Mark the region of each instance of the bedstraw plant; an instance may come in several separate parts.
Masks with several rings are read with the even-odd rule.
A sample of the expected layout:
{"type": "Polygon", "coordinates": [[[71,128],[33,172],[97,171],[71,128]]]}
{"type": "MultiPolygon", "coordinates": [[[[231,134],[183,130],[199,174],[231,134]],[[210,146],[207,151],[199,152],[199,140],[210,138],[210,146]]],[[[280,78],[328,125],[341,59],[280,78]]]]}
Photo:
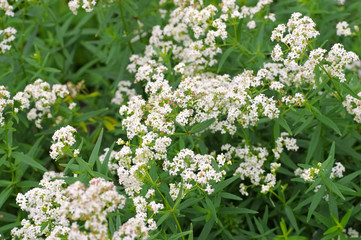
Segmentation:
{"type": "Polygon", "coordinates": [[[0,0],[0,57],[0,239],[114,239],[197,239],[201,240],[216,239],[360,239],[361,223],[361,90],[360,3],[356,0],[169,0],[151,1],[111,0],[107,1],[73,0],[67,2],[54,0],[25,1],[0,0]]]}

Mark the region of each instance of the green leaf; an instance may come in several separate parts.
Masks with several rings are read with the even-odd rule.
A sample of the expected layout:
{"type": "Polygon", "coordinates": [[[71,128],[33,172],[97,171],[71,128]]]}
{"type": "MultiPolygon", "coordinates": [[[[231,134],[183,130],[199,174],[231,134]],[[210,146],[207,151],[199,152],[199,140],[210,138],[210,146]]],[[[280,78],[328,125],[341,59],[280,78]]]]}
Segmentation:
{"type": "Polygon", "coordinates": [[[207,240],[210,232],[211,232],[212,229],[215,222],[214,218],[211,218],[204,226],[198,239],[199,240],[207,240]]]}
{"type": "Polygon", "coordinates": [[[18,227],[22,224],[19,222],[14,222],[16,223],[11,223],[0,227],[0,232],[3,232],[8,231],[16,227],[18,227]]]}
{"type": "Polygon", "coordinates": [[[161,218],[157,221],[157,227],[158,227],[172,214],[169,212],[165,212],[161,218]]]}
{"type": "Polygon", "coordinates": [[[26,155],[30,157],[34,157],[35,156],[35,152],[39,149],[39,146],[41,142],[44,137],[45,136],[42,136],[38,138],[31,148],[26,155]]]}
{"type": "Polygon", "coordinates": [[[9,187],[4,189],[0,194],[0,210],[1,208],[6,201],[10,196],[13,190],[12,186],[9,187]]]}
{"type": "Polygon", "coordinates": [[[329,177],[331,172],[334,165],[335,157],[334,159],[335,151],[335,142],[333,142],[331,146],[329,154],[327,159],[322,164],[322,171],[326,177],[329,177]]]}
{"type": "Polygon", "coordinates": [[[324,186],[321,186],[316,194],[310,197],[312,200],[307,216],[307,221],[308,223],[313,213],[318,206],[321,201],[322,197],[324,196],[325,190],[324,186]]]}
{"type": "Polygon", "coordinates": [[[343,227],[344,228],[345,228],[349,220],[354,208],[352,206],[347,212],[342,219],[340,223],[343,227]]]}
{"type": "Polygon", "coordinates": [[[75,118],[74,121],[76,123],[82,122],[94,117],[95,117],[104,113],[108,111],[108,108],[105,108],[101,109],[85,113],[75,118]]]}
{"type": "Polygon", "coordinates": [[[285,205],[285,212],[287,217],[290,221],[290,222],[294,229],[298,232],[299,230],[297,222],[293,212],[291,208],[287,205],[286,207],[285,205]]]}
{"type": "Polygon", "coordinates": [[[316,118],[321,122],[332,129],[341,136],[342,136],[342,134],[337,126],[331,119],[324,115],[316,108],[312,106],[311,108],[315,113],[316,118]]]}
{"type": "Polygon", "coordinates": [[[335,184],[328,178],[326,177],[322,179],[322,181],[329,190],[337,195],[342,199],[345,200],[344,196],[342,194],[335,184]]]}
{"type": "Polygon", "coordinates": [[[44,70],[45,72],[54,73],[59,73],[62,72],[58,69],[50,67],[45,67],[44,70]]]}
{"type": "Polygon", "coordinates": [[[192,206],[197,203],[204,199],[203,197],[198,197],[200,198],[190,198],[182,202],[177,209],[181,210],[190,207],[188,206],[192,206]]]}
{"type": "Polygon", "coordinates": [[[310,117],[306,119],[296,130],[294,134],[296,136],[300,133],[311,124],[314,118],[312,117],[310,117]]]}
{"type": "Polygon", "coordinates": [[[4,180],[0,180],[0,187],[6,187],[12,184],[13,182],[12,181],[4,180]]]}
{"type": "Polygon", "coordinates": [[[310,161],[314,153],[318,146],[319,140],[320,140],[321,126],[317,126],[313,133],[312,134],[307,153],[305,162],[307,165],[310,161]]]}
{"type": "Polygon", "coordinates": [[[15,222],[17,218],[17,216],[13,214],[5,212],[0,211],[0,222],[15,222]]]}
{"type": "Polygon", "coordinates": [[[327,235],[335,232],[338,231],[338,226],[334,226],[330,228],[325,232],[324,231],[324,235],[327,235]]]}
{"type": "Polygon", "coordinates": [[[111,153],[114,147],[115,143],[113,143],[109,149],[100,168],[100,173],[104,174],[106,175],[108,171],[108,165],[110,158],[111,153]]]}
{"type": "Polygon", "coordinates": [[[99,135],[96,143],[89,158],[89,163],[91,167],[93,167],[95,163],[99,156],[99,152],[101,143],[102,142],[103,134],[103,129],[101,129],[101,131],[99,135]]]}
{"type": "Polygon", "coordinates": [[[214,205],[212,201],[207,197],[205,200],[206,200],[206,205],[207,203],[208,210],[210,210],[212,214],[212,216],[217,223],[218,223],[217,213],[214,205]]]}
{"type": "Polygon", "coordinates": [[[0,159],[0,167],[6,162],[7,158],[6,154],[5,156],[4,154],[0,159]]]}
{"type": "Polygon", "coordinates": [[[194,232],[191,230],[188,231],[179,233],[171,236],[168,240],[178,240],[178,239],[191,234],[194,232]]]}
{"type": "Polygon", "coordinates": [[[198,123],[194,126],[192,128],[190,131],[190,133],[196,133],[204,130],[210,126],[211,124],[215,122],[215,118],[210,118],[212,119],[209,119],[200,123],[198,123]]]}
{"type": "Polygon", "coordinates": [[[188,240],[193,240],[193,225],[194,224],[190,223],[190,228],[191,234],[189,235],[188,240]]]}
{"type": "Polygon", "coordinates": [[[93,171],[90,167],[87,162],[86,162],[81,158],[76,158],[76,160],[78,163],[80,167],[83,172],[85,171],[86,172],[91,176],[93,177],[95,176],[93,171]]]}
{"type": "Polygon", "coordinates": [[[33,158],[26,155],[22,153],[18,152],[13,152],[12,155],[15,159],[17,164],[19,162],[33,167],[34,168],[38,169],[44,172],[45,172],[48,170],[39,163],[33,159],[33,158]]]}
{"type": "Polygon", "coordinates": [[[232,176],[232,177],[223,181],[222,181],[215,185],[214,189],[215,189],[214,193],[218,193],[219,192],[232,183],[236,180],[239,179],[239,176],[232,176]]]}
{"type": "Polygon", "coordinates": [[[279,123],[279,125],[283,127],[290,135],[293,135],[292,131],[287,122],[285,119],[286,118],[278,118],[274,120],[278,123],[279,123]]]}
{"type": "Polygon", "coordinates": [[[225,192],[223,192],[220,194],[222,198],[234,200],[238,200],[238,201],[242,200],[242,198],[234,194],[229,193],[225,192]]]}
{"type": "Polygon", "coordinates": [[[23,188],[32,188],[37,187],[39,186],[39,182],[38,181],[28,180],[24,180],[26,181],[22,181],[17,184],[18,187],[23,188]]]}
{"type": "Polygon", "coordinates": [[[258,212],[254,210],[246,208],[242,208],[238,207],[237,208],[225,207],[226,208],[222,208],[218,213],[219,215],[223,215],[244,214],[257,214],[258,212]]]}
{"type": "Polygon", "coordinates": [[[221,58],[218,64],[217,74],[218,73],[219,73],[226,60],[233,51],[234,51],[235,47],[236,46],[233,46],[229,48],[223,53],[221,58]]]}

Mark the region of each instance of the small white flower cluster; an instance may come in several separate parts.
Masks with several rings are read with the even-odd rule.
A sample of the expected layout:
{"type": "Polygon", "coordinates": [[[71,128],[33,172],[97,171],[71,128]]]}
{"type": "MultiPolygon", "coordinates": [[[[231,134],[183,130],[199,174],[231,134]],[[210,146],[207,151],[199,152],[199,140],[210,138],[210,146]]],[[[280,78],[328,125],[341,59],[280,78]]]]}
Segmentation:
{"type": "MultiPolygon", "coordinates": [[[[220,17],[223,19],[228,19],[229,15],[233,18],[238,18],[240,19],[247,18],[251,19],[265,7],[273,2],[273,0],[258,0],[257,4],[255,6],[251,7],[245,6],[245,5],[240,7],[236,4],[236,0],[223,0],[221,4],[222,6],[222,11],[223,15],[220,17]]],[[[275,20],[274,15],[271,14],[267,17],[273,21],[275,20]]]]}
{"type": "MultiPolygon", "coordinates": [[[[94,0],[82,0],[82,7],[86,12],[90,12],[93,11],[95,4],[96,6],[96,1],[94,0]]],[[[80,0],[70,0],[68,3],[68,4],[69,9],[74,13],[72,14],[77,15],[79,7],[80,7],[80,0]]]]}
{"type": "Polygon", "coordinates": [[[302,65],[298,63],[302,56],[306,54],[309,41],[313,38],[317,37],[319,33],[315,28],[315,24],[312,19],[306,16],[302,17],[301,13],[293,13],[287,24],[287,26],[283,24],[278,25],[272,32],[271,41],[275,40],[283,42],[287,47],[287,57],[284,59],[284,52],[279,44],[276,44],[271,55],[273,61],[283,63],[280,65],[273,64],[273,65],[268,64],[268,66],[273,68],[272,71],[276,76],[279,75],[280,82],[288,86],[294,85],[298,86],[306,83],[315,86],[315,68],[317,67],[321,69],[322,67],[332,76],[340,79],[340,83],[346,81],[343,68],[347,65],[359,60],[358,56],[352,52],[347,52],[341,44],[335,44],[328,53],[325,49],[319,48],[310,51],[308,58],[302,65]],[[288,34],[284,35],[287,29],[288,34]]]}
{"type": "Polygon", "coordinates": [[[5,86],[0,86],[0,126],[4,126],[5,122],[4,113],[3,113],[6,107],[9,106],[13,106],[14,100],[13,101],[10,97],[10,93],[5,86]]]}
{"type": "MultiPolygon", "coordinates": [[[[11,47],[10,43],[15,40],[16,29],[12,27],[7,27],[6,29],[2,30],[0,30],[0,36],[3,38],[1,42],[0,43],[0,48],[2,53],[4,53],[9,50],[11,49],[11,47]]],[[[1,5],[1,1],[0,3],[1,5]]]]}
{"type": "Polygon", "coordinates": [[[216,54],[221,53],[221,49],[216,46],[216,39],[219,38],[223,39],[227,38],[226,25],[222,19],[214,17],[217,11],[216,7],[212,5],[199,9],[199,5],[191,5],[186,7],[181,6],[172,11],[167,25],[165,25],[163,29],[159,26],[153,27],[152,36],[150,37],[149,44],[146,48],[144,57],[135,54],[131,58],[131,64],[126,68],[131,72],[137,72],[136,80],[147,79],[141,76],[148,75],[158,66],[157,62],[152,60],[168,54],[172,49],[172,59],[183,65],[177,65],[174,70],[188,74],[192,74],[195,72],[203,70],[208,66],[213,66],[218,62],[215,58],[216,54]],[[189,36],[194,35],[195,41],[189,36]],[[142,69],[137,70],[138,65],[142,69]],[[158,49],[156,52],[154,48],[158,49]]]}
{"type": "Polygon", "coordinates": [[[0,0],[0,9],[4,11],[5,11],[5,15],[12,17],[14,17],[13,6],[9,4],[8,0],[0,0]]]}
{"type": "Polygon", "coordinates": [[[293,96],[289,95],[285,96],[282,97],[281,102],[282,102],[289,106],[295,105],[297,106],[301,106],[305,103],[305,99],[303,94],[301,93],[297,93],[293,96]]]}
{"type": "Polygon", "coordinates": [[[240,176],[241,180],[249,179],[251,184],[252,185],[248,186],[243,183],[240,184],[240,191],[242,195],[248,196],[247,188],[253,186],[261,186],[261,193],[265,194],[271,190],[271,188],[275,186],[276,182],[276,171],[281,165],[278,163],[271,163],[271,172],[267,173],[264,167],[266,161],[269,154],[266,148],[262,147],[250,146],[246,145],[237,147],[232,146],[229,144],[227,144],[221,147],[222,151],[225,151],[224,155],[226,159],[232,159],[233,163],[237,159],[241,160],[239,166],[236,170],[234,174],[240,176]]]}
{"type": "Polygon", "coordinates": [[[348,229],[344,228],[343,232],[346,233],[348,238],[360,238],[360,236],[359,232],[354,229],[351,227],[347,228],[348,229]]]}
{"type": "Polygon", "coordinates": [[[350,95],[347,95],[345,100],[343,103],[343,105],[346,109],[348,113],[355,116],[354,119],[357,123],[361,123],[361,96],[361,92],[359,92],[358,95],[360,98],[360,99],[358,99],[350,95]]]}
{"type": "Polygon", "coordinates": [[[147,239],[149,236],[149,231],[156,230],[157,228],[156,222],[151,218],[147,219],[147,212],[148,210],[156,214],[162,209],[164,208],[163,204],[156,203],[155,201],[148,202],[145,198],[141,196],[136,196],[138,197],[133,198],[133,203],[135,207],[136,211],[136,216],[131,218],[119,228],[119,230],[115,232],[113,236],[113,240],[120,239],[134,240],[137,239],[147,239]]]}
{"type": "Polygon", "coordinates": [[[290,52],[288,55],[288,59],[290,60],[299,58],[300,56],[305,50],[309,40],[319,35],[319,32],[315,28],[316,24],[314,23],[312,19],[306,16],[302,17],[301,13],[296,12],[292,14],[287,24],[287,28],[284,24],[280,24],[273,30],[271,38],[272,41],[276,40],[285,43],[290,48],[290,52]],[[287,29],[289,33],[283,36],[287,29]]]}
{"type": "MultiPolygon", "coordinates": [[[[315,177],[318,175],[322,166],[322,164],[320,163],[318,163],[316,168],[314,167],[302,169],[301,168],[297,168],[294,173],[297,177],[298,176],[307,182],[313,182],[315,177]]],[[[335,162],[335,164],[331,171],[330,176],[330,178],[342,178],[345,170],[345,167],[339,162],[335,162]]]]}
{"type": "MultiPolygon", "coordinates": [[[[147,212],[148,210],[154,213],[153,215],[158,213],[160,209],[164,209],[164,205],[150,200],[155,193],[154,189],[149,189],[145,196],[146,197],[141,196],[141,191],[145,181],[146,181],[145,176],[147,175],[148,167],[151,163],[153,159],[167,159],[167,147],[169,147],[171,143],[171,139],[167,137],[160,137],[156,134],[151,132],[141,137],[140,139],[141,145],[133,151],[129,146],[125,145],[118,152],[113,150],[110,154],[109,159],[108,166],[110,170],[118,175],[120,185],[124,186],[126,194],[131,198],[136,209],[136,215],[123,224],[114,234],[113,239],[147,239],[149,235],[148,232],[156,229],[156,224],[153,219],[148,217],[147,212]]],[[[100,161],[103,162],[110,149],[106,148],[104,154],[100,157],[100,161]]],[[[118,139],[121,145],[125,143],[122,139],[118,139]]]]}
{"type": "MultiPolygon", "coordinates": [[[[17,113],[21,110],[30,109],[27,114],[27,119],[31,121],[35,119],[35,126],[38,128],[42,128],[41,123],[44,118],[52,118],[51,109],[52,105],[56,104],[59,99],[63,99],[70,94],[69,91],[72,91],[73,98],[77,92],[73,89],[68,89],[67,85],[55,84],[52,86],[48,83],[40,79],[38,79],[32,84],[27,85],[23,91],[17,92],[11,99],[10,93],[4,86],[0,86],[0,125],[3,126],[5,122],[4,115],[4,111],[6,106],[10,106],[13,108],[13,112],[17,113]],[[34,106],[30,108],[32,106],[32,102],[34,102],[34,106]]],[[[57,124],[61,123],[64,119],[59,115],[55,120],[57,124]]],[[[75,107],[77,103],[70,103],[69,108],[71,109],[75,107]]]]}
{"type": "MultiPolygon", "coordinates": [[[[207,155],[195,154],[192,150],[188,149],[182,149],[171,161],[165,160],[163,164],[163,170],[168,171],[171,176],[181,176],[184,188],[188,190],[192,189],[195,185],[205,186],[205,191],[210,195],[214,190],[212,187],[212,183],[221,181],[223,176],[227,173],[223,170],[216,170],[212,163],[216,160],[218,167],[222,169],[226,161],[225,160],[223,155],[218,155],[216,158],[211,155],[207,155]]],[[[169,187],[171,187],[171,197],[175,200],[178,196],[179,189],[173,184],[169,187]]]]}
{"type": "Polygon", "coordinates": [[[136,96],[136,91],[132,88],[131,87],[131,82],[129,81],[121,81],[118,83],[118,87],[114,98],[112,98],[111,102],[117,105],[121,105],[132,97],[135,96],[136,96]]]}
{"type": "MultiPolygon", "coordinates": [[[[133,151],[128,145],[123,146],[119,152],[113,150],[110,154],[108,163],[108,167],[113,173],[117,173],[120,185],[123,185],[127,194],[131,197],[133,197],[141,192],[142,186],[144,183],[143,179],[146,173],[148,165],[154,160],[163,160],[167,159],[167,149],[171,143],[171,139],[166,136],[160,136],[154,132],[150,132],[140,137],[141,145],[133,151]]],[[[105,153],[100,157],[100,161],[103,162],[109,150],[109,148],[104,149],[105,153]]]]}
{"type": "Polygon", "coordinates": [[[306,182],[313,182],[315,177],[319,174],[320,170],[320,167],[323,165],[320,163],[318,163],[318,167],[316,168],[312,167],[310,168],[300,169],[302,168],[297,168],[294,172],[295,176],[299,176],[301,178],[306,182]]]}
{"type": "Polygon", "coordinates": [[[344,68],[347,64],[351,64],[354,62],[359,60],[359,58],[355,53],[350,51],[348,52],[344,49],[343,45],[338,43],[338,44],[333,45],[333,46],[329,52],[327,57],[325,58],[329,63],[330,61],[331,65],[324,65],[329,74],[333,75],[332,76],[340,79],[340,82],[345,82],[346,80],[345,75],[343,71],[343,66],[344,68]]]}
{"type": "Polygon", "coordinates": [[[346,64],[346,69],[350,70],[356,73],[357,73],[358,77],[361,77],[361,62],[360,60],[356,60],[358,61],[355,61],[349,64],[346,64]]]}
{"type": "MultiPolygon", "coordinates": [[[[60,128],[60,129],[56,131],[52,137],[52,138],[54,142],[50,147],[51,151],[50,152],[50,156],[52,159],[56,159],[60,156],[64,154],[64,149],[69,150],[68,148],[74,145],[75,141],[76,141],[73,135],[76,131],[76,129],[71,126],[68,125],[68,126],[60,128]]],[[[79,153],[79,149],[75,149],[73,154],[75,158],[79,153]]]]}
{"type": "Polygon", "coordinates": [[[51,110],[51,106],[56,103],[57,99],[64,98],[69,95],[69,91],[66,85],[56,84],[52,86],[48,83],[38,78],[34,83],[26,86],[23,92],[19,92],[15,95],[13,99],[21,103],[20,108],[21,110],[30,108],[30,102],[33,101],[34,105],[27,114],[28,121],[35,120],[35,124],[37,128],[42,128],[41,123],[43,117],[52,118],[51,110]]]}
{"type": "Polygon", "coordinates": [[[62,178],[65,176],[61,173],[47,172],[44,175],[39,188],[34,188],[24,194],[19,193],[16,200],[22,210],[29,212],[28,218],[21,221],[22,228],[14,228],[11,232],[13,239],[63,239],[63,238],[75,240],[80,239],[109,239],[108,224],[106,217],[108,213],[124,207],[125,201],[125,197],[118,194],[112,182],[108,182],[101,178],[94,178],[89,183],[89,187],[85,187],[84,183],[76,182],[68,187],[63,179],[59,179],[51,180],[54,178],[62,178]]]}
{"type": "Polygon", "coordinates": [[[337,23],[336,28],[337,29],[336,34],[339,36],[350,36],[352,34],[349,25],[346,21],[342,21],[342,22],[337,23]]]}
{"type": "MultiPolygon", "coordinates": [[[[298,171],[298,173],[301,173],[300,177],[307,181],[311,182],[315,180],[313,178],[319,173],[319,169],[318,171],[313,168],[310,169],[312,170],[305,169],[303,170],[303,174],[301,169],[296,169],[295,174],[297,177],[296,171],[298,171]],[[310,173],[310,171],[314,171],[314,173],[310,173]]],[[[335,162],[335,166],[331,169],[330,178],[332,179],[337,177],[338,178],[342,178],[345,170],[345,167],[339,162],[335,162]]],[[[325,194],[322,198],[326,200],[324,201],[328,201],[329,199],[329,194],[325,194]]],[[[321,185],[317,185],[314,190],[314,192],[318,192],[321,187],[321,185]]],[[[319,168],[323,165],[320,163],[318,163],[318,166],[319,168]]]]}
{"type": "Polygon", "coordinates": [[[294,138],[290,138],[288,133],[286,132],[282,132],[280,137],[276,140],[276,145],[274,149],[272,149],[273,154],[274,152],[275,159],[279,159],[280,158],[280,154],[283,152],[284,148],[284,147],[289,151],[297,151],[299,148],[296,143],[296,139],[294,138]]]}
{"type": "Polygon", "coordinates": [[[342,178],[343,176],[344,171],[345,173],[345,167],[339,162],[335,162],[335,166],[332,169],[330,174],[330,178],[342,178]]]}

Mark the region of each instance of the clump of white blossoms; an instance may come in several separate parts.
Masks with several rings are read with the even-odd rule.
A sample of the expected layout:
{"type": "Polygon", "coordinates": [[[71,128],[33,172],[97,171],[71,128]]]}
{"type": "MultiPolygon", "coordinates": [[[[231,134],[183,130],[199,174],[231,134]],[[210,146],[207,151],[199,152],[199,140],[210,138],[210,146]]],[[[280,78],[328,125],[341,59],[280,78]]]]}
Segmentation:
{"type": "Polygon", "coordinates": [[[345,173],[345,167],[339,162],[335,162],[335,166],[332,169],[330,174],[330,178],[342,178],[343,176],[344,171],[345,173]]]}
{"type": "Polygon", "coordinates": [[[11,99],[10,94],[10,93],[5,86],[0,86],[0,126],[4,126],[5,122],[4,113],[5,108],[8,106],[13,106],[14,101],[11,99]]]}
{"type": "Polygon", "coordinates": [[[283,151],[284,147],[289,151],[297,151],[299,148],[296,143],[296,139],[292,138],[290,138],[288,133],[286,132],[282,132],[280,137],[276,140],[276,145],[274,149],[272,149],[273,152],[276,160],[280,158],[280,155],[283,151]]]}
{"type": "Polygon", "coordinates": [[[79,8],[81,3],[79,2],[83,2],[82,3],[81,7],[87,12],[89,12],[93,11],[95,4],[96,6],[96,1],[94,0],[81,0],[83,1],[77,0],[72,0],[68,2],[69,9],[73,12],[74,15],[77,15],[78,11],[79,8]]]}
{"type": "MultiPolygon", "coordinates": [[[[50,147],[51,151],[50,152],[50,156],[52,159],[56,159],[63,154],[71,149],[68,149],[75,144],[74,143],[76,142],[74,135],[73,135],[76,131],[76,129],[71,126],[68,125],[68,126],[60,128],[60,129],[56,131],[52,137],[52,139],[54,142],[50,147]]],[[[73,155],[75,157],[79,154],[79,150],[75,148],[73,155]]]]}
{"type": "Polygon", "coordinates": [[[20,109],[29,109],[31,105],[29,104],[34,101],[34,106],[30,109],[27,115],[28,120],[34,120],[37,128],[42,128],[41,124],[42,118],[52,118],[51,110],[51,106],[55,104],[58,99],[62,99],[70,94],[68,89],[66,85],[59,84],[55,84],[52,86],[48,83],[38,78],[34,83],[26,86],[23,92],[19,92],[14,96],[14,100],[20,102],[20,109]]]}
{"type": "MultiPolygon", "coordinates": [[[[307,182],[313,182],[315,178],[320,172],[321,166],[322,168],[322,163],[319,163],[318,162],[317,167],[303,168],[305,169],[299,168],[297,168],[294,173],[297,177],[298,176],[307,182]]],[[[331,170],[330,176],[328,177],[333,178],[342,178],[345,170],[345,167],[339,162],[335,162],[335,164],[331,170]]]]}
{"type": "MultiPolygon", "coordinates": [[[[27,113],[27,119],[31,121],[35,120],[35,126],[38,128],[42,128],[41,123],[45,118],[51,119],[53,118],[52,111],[52,105],[60,104],[64,101],[60,100],[70,95],[74,97],[77,93],[74,86],[70,86],[59,84],[55,84],[52,86],[48,83],[38,78],[33,84],[29,84],[25,87],[24,91],[20,91],[16,93],[12,98],[9,91],[4,86],[0,86],[0,99],[1,103],[0,110],[0,125],[3,126],[5,122],[4,113],[6,106],[12,106],[11,111],[16,114],[21,111],[25,111],[26,109],[30,109],[27,113]]],[[[64,119],[60,116],[56,116],[55,123],[57,124],[61,123],[64,119]]],[[[71,102],[68,107],[71,109],[75,107],[77,103],[71,102]]]]}
{"type": "Polygon", "coordinates": [[[339,36],[349,36],[353,33],[351,33],[351,28],[350,28],[348,23],[346,21],[342,21],[342,22],[337,23],[336,28],[337,29],[336,34],[339,36]]]}
{"type": "Polygon", "coordinates": [[[2,39],[0,43],[0,48],[2,53],[4,53],[9,50],[11,49],[11,47],[10,43],[15,40],[16,29],[12,27],[7,27],[6,29],[2,30],[0,30],[0,37],[2,37],[2,39]]]}
{"type": "MultiPolygon", "coordinates": [[[[194,186],[198,185],[203,186],[204,190],[210,195],[214,190],[212,186],[212,182],[216,183],[222,180],[222,178],[226,173],[227,171],[221,170],[224,165],[230,161],[223,158],[225,157],[222,155],[217,156],[216,158],[211,155],[207,155],[195,154],[192,150],[186,149],[182,149],[171,161],[165,160],[163,164],[163,170],[168,171],[171,176],[180,176],[184,185],[184,189],[191,190],[194,186]],[[212,162],[217,162],[218,166],[221,169],[217,171],[212,162]]],[[[170,185],[171,191],[171,196],[174,201],[178,197],[179,189],[173,184],[170,185]]]]}
{"type": "MultiPolygon", "coordinates": [[[[133,203],[135,207],[136,211],[136,216],[131,218],[120,227],[118,231],[115,232],[112,239],[114,240],[121,239],[127,239],[131,240],[142,239],[147,239],[149,236],[149,231],[156,230],[157,228],[156,222],[152,218],[148,218],[148,211],[152,212],[156,215],[161,209],[165,208],[163,204],[157,203],[154,201],[147,201],[147,199],[141,196],[133,197],[133,203]]],[[[151,196],[155,193],[150,193],[151,196]]]]}
{"type": "Polygon", "coordinates": [[[24,194],[19,193],[16,200],[22,210],[29,212],[28,218],[21,221],[22,228],[15,228],[11,231],[13,239],[93,239],[109,239],[108,222],[106,218],[107,214],[123,208],[125,204],[125,197],[121,196],[115,189],[114,184],[101,178],[95,178],[90,181],[88,188],[82,183],[76,182],[68,186],[63,179],[57,179],[53,180],[53,178],[64,178],[63,173],[46,172],[41,180],[39,188],[34,188],[24,194]]]}
{"type": "Polygon", "coordinates": [[[308,47],[312,38],[316,38],[320,33],[315,29],[316,25],[312,19],[299,13],[293,13],[287,24],[279,24],[272,32],[271,40],[274,41],[282,42],[286,45],[287,50],[283,51],[280,45],[276,44],[271,55],[273,61],[283,63],[279,65],[272,65],[274,74],[278,75],[280,82],[288,86],[294,85],[298,86],[306,84],[316,87],[315,74],[315,69],[318,68],[322,70],[320,71],[326,70],[327,74],[337,78],[342,82],[346,81],[343,68],[348,64],[351,64],[359,59],[355,53],[346,51],[341,44],[335,44],[329,52],[321,48],[314,49],[312,47],[308,47]],[[303,56],[307,54],[309,48],[314,50],[309,51],[307,60],[302,63],[303,56]]]}
{"type": "Polygon", "coordinates": [[[354,119],[357,123],[361,123],[361,97],[361,92],[357,94],[360,98],[360,99],[358,99],[350,95],[347,95],[345,100],[343,103],[344,106],[349,114],[354,115],[354,119]]]}
{"type": "Polygon", "coordinates": [[[121,81],[118,83],[118,87],[117,89],[114,98],[110,101],[113,103],[118,105],[122,105],[124,102],[128,100],[132,97],[136,95],[136,91],[132,88],[131,87],[131,82],[129,81],[121,81]]]}
{"type": "MultiPolygon", "coordinates": [[[[243,183],[240,184],[240,189],[241,194],[246,196],[248,195],[247,188],[251,187],[260,186],[261,190],[260,192],[264,194],[268,192],[275,186],[276,182],[276,171],[282,164],[274,162],[270,163],[270,172],[267,172],[265,168],[265,164],[269,155],[267,148],[256,146],[251,146],[243,143],[243,144],[237,147],[232,146],[229,144],[224,145],[221,149],[226,152],[224,153],[225,159],[232,159],[232,163],[236,160],[241,160],[239,166],[236,170],[234,174],[240,176],[241,180],[249,179],[251,185],[246,185],[243,183]]],[[[284,143],[284,139],[280,140],[277,140],[283,152],[283,145],[286,145],[287,150],[291,150],[298,149],[295,142],[292,142],[296,139],[290,139],[290,143],[284,143]]]]}
{"type": "Polygon", "coordinates": [[[0,9],[4,11],[5,11],[5,15],[12,17],[14,17],[14,10],[13,12],[14,7],[13,6],[9,4],[8,0],[1,0],[0,3],[0,9]]]}
{"type": "Polygon", "coordinates": [[[299,176],[301,178],[306,182],[313,182],[315,177],[319,174],[321,165],[321,163],[318,163],[318,167],[316,168],[313,167],[309,168],[301,169],[303,168],[297,168],[294,172],[295,176],[299,176]]]}

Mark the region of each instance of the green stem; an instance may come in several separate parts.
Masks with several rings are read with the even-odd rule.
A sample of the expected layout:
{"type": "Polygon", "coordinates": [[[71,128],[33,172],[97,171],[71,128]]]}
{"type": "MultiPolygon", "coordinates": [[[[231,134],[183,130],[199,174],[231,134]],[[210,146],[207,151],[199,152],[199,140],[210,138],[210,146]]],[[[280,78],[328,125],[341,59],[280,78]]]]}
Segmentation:
{"type": "MultiPolygon", "coordinates": [[[[182,233],[183,232],[180,225],[178,220],[174,212],[172,212],[173,217],[179,229],[180,233],[182,233]]],[[[185,239],[183,235],[182,239],[184,240],[185,239]]]]}
{"type": "MultiPolygon", "coordinates": [[[[169,210],[172,214],[175,221],[179,230],[181,233],[183,232],[178,220],[174,212],[175,207],[176,209],[177,203],[172,207],[171,207],[169,203],[161,192],[158,188],[156,184],[152,179],[148,172],[147,171],[146,176],[147,178],[153,186],[161,196],[163,199],[165,204],[169,210]]],[[[184,240],[184,237],[181,238],[184,240]]]]}

